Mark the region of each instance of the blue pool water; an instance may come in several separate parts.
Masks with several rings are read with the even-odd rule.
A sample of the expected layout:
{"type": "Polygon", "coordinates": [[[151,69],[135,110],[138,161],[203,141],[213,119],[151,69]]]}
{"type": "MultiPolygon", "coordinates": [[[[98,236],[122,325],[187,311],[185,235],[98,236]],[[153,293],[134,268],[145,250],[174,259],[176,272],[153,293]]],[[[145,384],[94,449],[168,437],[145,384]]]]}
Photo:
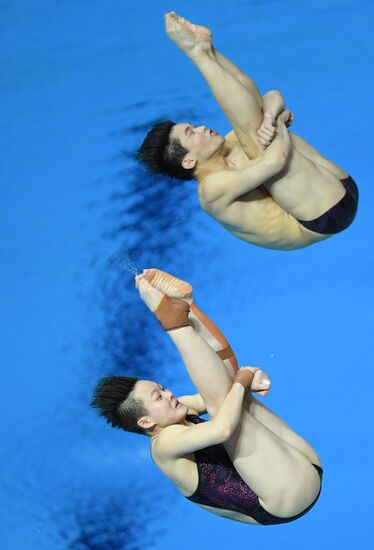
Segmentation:
{"type": "Polygon", "coordinates": [[[1,1],[1,119],[2,325],[1,442],[0,469],[1,547],[11,550],[112,549],[235,547],[245,542],[265,550],[370,547],[373,478],[371,392],[374,307],[372,293],[373,253],[372,119],[373,59],[372,32],[373,6],[369,0],[318,0],[307,3],[292,0],[222,1],[69,0],[1,1]],[[88,406],[95,381],[104,374],[132,374],[159,380],[179,394],[193,390],[177,354],[138,298],[132,274],[148,266],[156,266],[193,282],[198,302],[226,333],[242,364],[260,365],[272,376],[273,389],[266,402],[317,448],[326,471],[323,492],[316,508],[296,523],[263,529],[231,522],[206,513],[181,497],[151,462],[146,438],[110,429],[88,406]],[[359,184],[361,200],[358,218],[349,230],[313,247],[288,253],[260,249],[235,239],[199,210],[193,182],[177,183],[149,176],[133,160],[134,152],[152,122],[166,118],[203,122],[223,133],[229,128],[200,75],[164,35],[163,13],[172,9],[213,28],[216,47],[256,79],[262,92],[279,87],[295,114],[294,130],[350,173],[359,184]]]}

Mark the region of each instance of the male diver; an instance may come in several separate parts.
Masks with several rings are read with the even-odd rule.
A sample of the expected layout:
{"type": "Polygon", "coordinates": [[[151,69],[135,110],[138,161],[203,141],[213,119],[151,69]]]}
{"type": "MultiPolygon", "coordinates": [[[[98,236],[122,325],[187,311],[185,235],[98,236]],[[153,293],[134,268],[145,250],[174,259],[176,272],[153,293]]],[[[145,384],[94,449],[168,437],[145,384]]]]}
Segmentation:
{"type": "Polygon", "coordinates": [[[92,405],[115,427],[145,435],[150,438],[150,448],[152,459],[159,468],[175,485],[184,497],[213,513],[233,520],[252,524],[271,525],[290,522],[300,517],[310,510],[317,500],[321,490],[322,470],[319,457],[311,446],[265,406],[252,396],[251,391],[264,396],[270,391],[270,382],[265,372],[253,367],[244,367],[238,370],[235,356],[226,339],[215,324],[197,307],[192,298],[192,286],[158,269],[150,269],[135,278],[142,299],[159,321],[180,353],[192,381],[199,393],[178,398],[170,391],[154,380],[139,380],[133,377],[113,376],[102,378],[96,386],[92,405]],[[208,412],[210,420],[203,420],[199,415],[208,412]]]}
{"type": "Polygon", "coordinates": [[[279,92],[272,90],[262,97],[255,83],[213,47],[211,31],[207,28],[193,24],[172,12],[165,15],[166,33],[199,69],[233,128],[225,137],[205,126],[196,127],[191,122],[177,123],[166,121],[155,125],[148,134],[138,152],[137,158],[155,173],[163,173],[183,180],[198,179],[198,194],[201,207],[234,235],[250,243],[273,249],[290,250],[307,246],[344,230],[352,223],[357,210],[358,190],[354,180],[340,167],[323,156],[303,139],[287,130],[293,118],[279,92]]]}

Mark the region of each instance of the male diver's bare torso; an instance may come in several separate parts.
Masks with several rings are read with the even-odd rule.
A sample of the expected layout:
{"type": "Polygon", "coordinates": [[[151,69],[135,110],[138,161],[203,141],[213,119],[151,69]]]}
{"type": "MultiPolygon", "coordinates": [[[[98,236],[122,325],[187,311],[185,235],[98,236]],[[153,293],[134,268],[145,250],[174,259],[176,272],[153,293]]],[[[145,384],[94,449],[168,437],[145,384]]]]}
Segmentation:
{"type": "MultiPolygon", "coordinates": [[[[204,194],[204,178],[199,182],[198,193],[201,207],[224,227],[236,236],[246,241],[263,247],[287,250],[297,249],[327,238],[329,235],[321,235],[308,230],[299,223],[296,218],[306,220],[315,218],[333,206],[344,196],[345,191],[340,181],[349,175],[337,165],[327,159],[301,138],[290,132],[292,147],[290,158],[286,168],[278,175],[272,178],[264,185],[242,196],[229,205],[220,198],[208,203],[204,194]],[[293,216],[276,201],[282,202],[286,196],[288,209],[292,209],[293,216]],[[308,201],[300,200],[300,197],[308,196],[308,201]],[[282,185],[281,194],[278,187],[282,185]]],[[[242,169],[259,162],[258,158],[250,160],[243,150],[234,132],[230,132],[225,138],[231,149],[227,159],[229,163],[228,170],[242,169]]],[[[213,170],[209,175],[210,180],[214,175],[213,170]]]]}

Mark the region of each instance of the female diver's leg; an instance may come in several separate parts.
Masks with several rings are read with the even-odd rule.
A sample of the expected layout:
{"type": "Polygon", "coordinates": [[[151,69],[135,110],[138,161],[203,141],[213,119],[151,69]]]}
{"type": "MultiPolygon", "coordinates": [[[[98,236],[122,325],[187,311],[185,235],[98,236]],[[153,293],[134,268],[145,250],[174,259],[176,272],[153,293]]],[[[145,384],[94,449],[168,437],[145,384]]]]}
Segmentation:
{"type": "Polygon", "coordinates": [[[171,298],[183,299],[190,304],[189,322],[198,333],[214,350],[224,362],[230,376],[233,377],[238,369],[238,365],[236,357],[226,337],[212,320],[204,314],[194,301],[192,296],[193,290],[192,286],[188,283],[156,268],[144,269],[138,278],[145,278],[153,286],[171,298]]]}
{"type": "Polygon", "coordinates": [[[321,463],[318,455],[311,445],[304,439],[290,428],[287,424],[265,405],[256,398],[252,396],[252,398],[246,401],[245,408],[251,414],[261,423],[283,440],[299,451],[313,464],[321,466],[321,463]]]}
{"type": "MultiPolygon", "coordinates": [[[[307,457],[260,422],[251,414],[243,408],[241,420],[231,439],[224,444],[234,466],[242,478],[257,494],[263,507],[273,515],[281,517],[291,517],[303,511],[316,497],[320,488],[320,477],[307,457]]],[[[210,347],[192,327],[185,327],[168,333],[181,355],[194,386],[203,398],[210,416],[214,417],[222,404],[232,384],[231,378],[222,362],[210,347]]]]}
{"type": "MultiPolygon", "coordinates": [[[[213,321],[210,319],[198,308],[193,300],[193,288],[189,283],[175,277],[170,274],[154,268],[150,268],[143,271],[139,278],[145,278],[155,288],[159,290],[169,297],[181,299],[187,301],[192,309],[189,315],[189,320],[192,326],[201,337],[222,357],[221,350],[226,351],[226,355],[231,352],[229,359],[223,360],[231,379],[238,370],[236,358],[230,347],[228,342],[224,335],[213,321]]],[[[304,454],[313,464],[321,465],[317,454],[311,446],[268,408],[259,401],[248,394],[244,406],[256,419],[282,439],[304,454]]]]}
{"type": "MultiPolygon", "coordinates": [[[[213,349],[197,332],[191,325],[167,332],[169,336],[177,348],[187,369],[192,382],[201,396],[210,415],[214,416],[224,400],[232,385],[231,378],[222,360],[213,349]]],[[[145,278],[136,278],[136,284],[139,289],[141,296],[151,311],[155,311],[159,306],[165,294],[151,285],[145,278]]]]}
{"type": "Polygon", "coordinates": [[[246,410],[244,410],[239,424],[230,440],[224,444],[226,449],[235,468],[244,481],[251,487],[258,496],[263,507],[271,514],[281,517],[291,517],[305,510],[316,498],[320,489],[320,478],[318,473],[307,457],[260,422],[246,410]]]}
{"type": "MultiPolygon", "coordinates": [[[[317,496],[320,484],[317,472],[306,457],[262,424],[248,411],[243,410],[242,418],[232,437],[225,445],[227,451],[236,469],[246,483],[255,491],[266,510],[281,517],[290,517],[304,510],[317,496]]],[[[200,335],[190,325],[167,332],[180,353],[192,381],[205,402],[209,415],[214,417],[231,387],[232,381],[222,361],[200,335]]],[[[153,312],[158,307],[164,295],[145,280],[140,280],[138,284],[143,299],[153,312]]]]}
{"type": "MultiPolygon", "coordinates": [[[[156,288],[168,296],[174,298],[183,299],[187,301],[193,309],[190,311],[189,318],[192,326],[201,337],[216,351],[228,349],[229,343],[221,331],[195,304],[192,297],[193,289],[190,284],[167,273],[157,269],[152,268],[144,270],[140,277],[146,279],[156,288]]],[[[248,394],[244,405],[249,412],[261,423],[276,434],[280,438],[288,443],[304,454],[312,463],[320,465],[318,455],[310,445],[269,409],[259,401],[248,394]]],[[[228,370],[228,373],[232,378],[238,368],[235,356],[232,351],[232,356],[224,361],[225,365],[228,370]]]]}

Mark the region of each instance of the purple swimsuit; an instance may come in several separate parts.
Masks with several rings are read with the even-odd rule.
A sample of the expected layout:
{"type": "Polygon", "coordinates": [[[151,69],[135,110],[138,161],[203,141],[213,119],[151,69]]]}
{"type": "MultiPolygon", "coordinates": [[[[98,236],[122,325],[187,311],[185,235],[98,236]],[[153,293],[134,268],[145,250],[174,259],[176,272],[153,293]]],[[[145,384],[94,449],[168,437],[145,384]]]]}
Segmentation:
{"type": "Polygon", "coordinates": [[[346,191],[346,193],[338,203],[316,219],[308,221],[298,220],[303,226],[312,231],[321,234],[333,234],[338,233],[346,229],[353,221],[356,214],[358,203],[358,189],[356,183],[349,175],[346,179],[340,180],[346,191]]]}
{"type": "MultiPolygon", "coordinates": [[[[311,505],[301,513],[290,518],[279,518],[266,511],[260,504],[258,497],[239,475],[235,469],[223,445],[219,444],[195,451],[195,457],[199,475],[199,481],[197,489],[194,494],[186,498],[195,503],[238,512],[248,515],[262,525],[271,525],[290,522],[300,517],[309,511],[317,501],[319,494],[311,505]]],[[[196,424],[206,421],[195,415],[187,415],[186,419],[196,424]]],[[[322,482],[322,468],[314,464],[318,472],[322,482]]]]}

